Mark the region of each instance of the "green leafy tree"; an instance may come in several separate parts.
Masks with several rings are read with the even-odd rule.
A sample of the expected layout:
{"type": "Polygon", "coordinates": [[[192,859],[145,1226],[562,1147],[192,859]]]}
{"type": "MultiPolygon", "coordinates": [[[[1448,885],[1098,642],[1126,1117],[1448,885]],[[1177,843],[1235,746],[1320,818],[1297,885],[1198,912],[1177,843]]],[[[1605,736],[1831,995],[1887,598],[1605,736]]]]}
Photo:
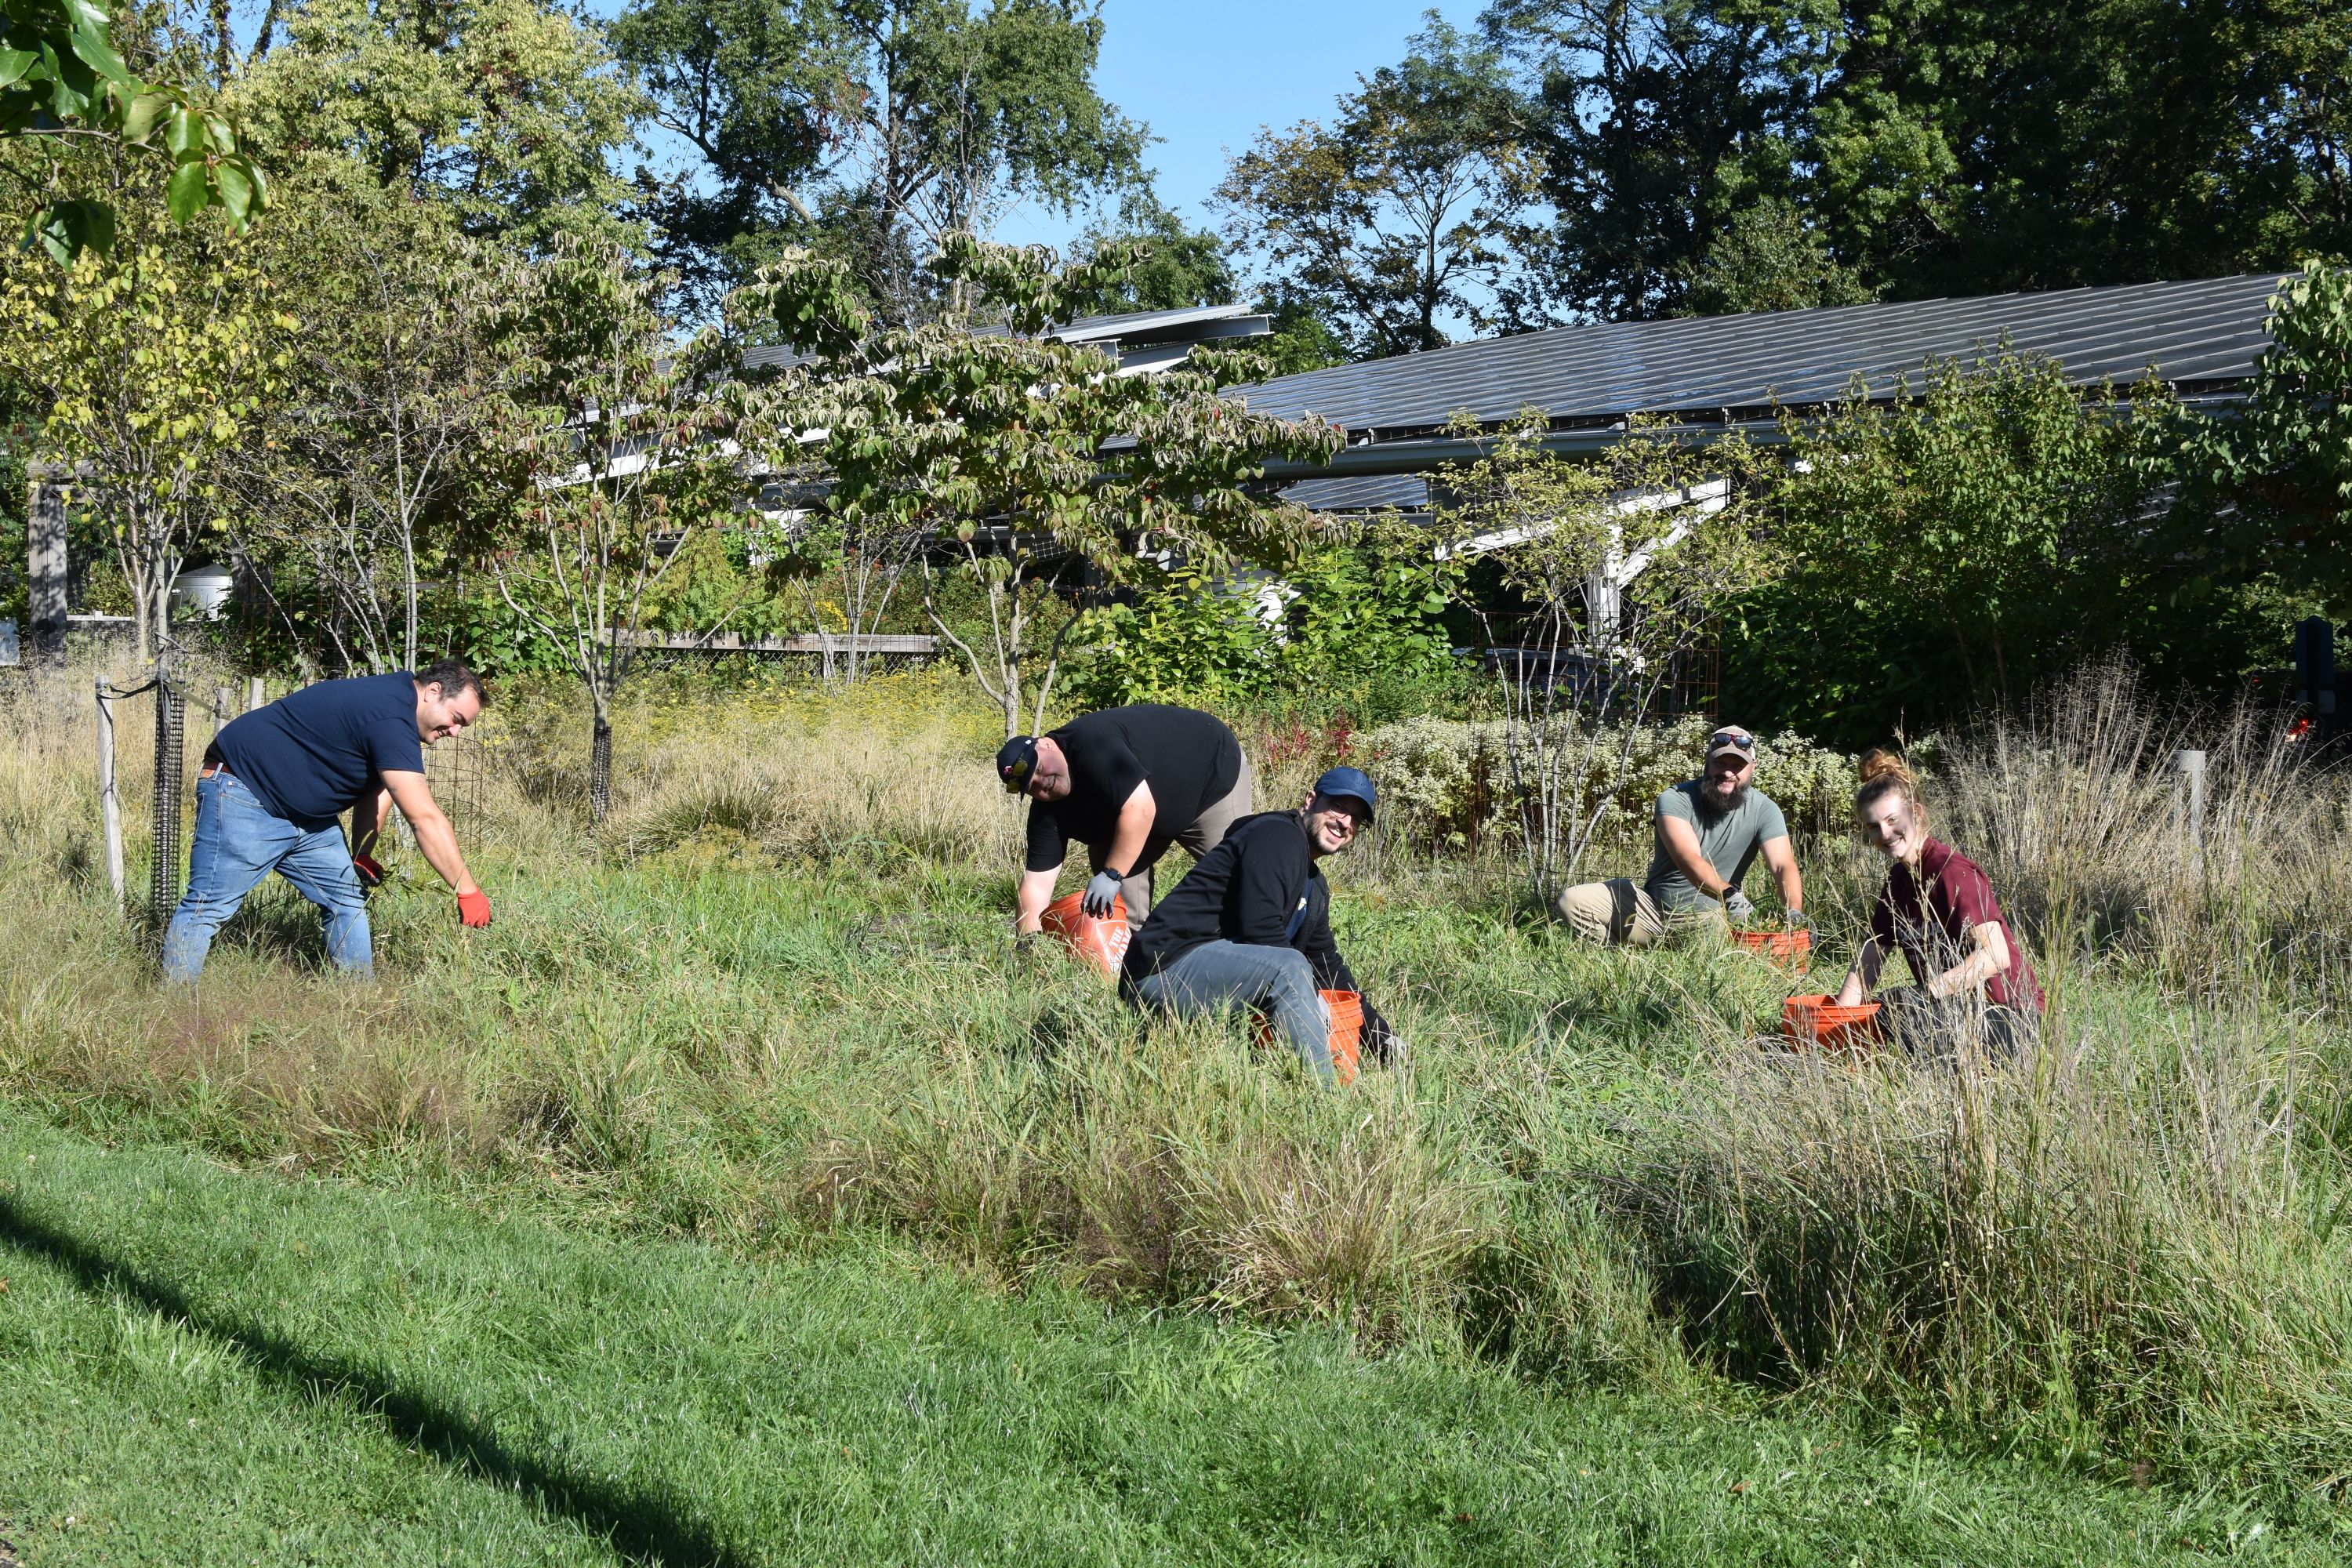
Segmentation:
{"type": "Polygon", "coordinates": [[[1986,293],[2014,289],[2213,276],[2288,264],[2297,254],[2352,252],[2352,110],[2342,84],[2352,52],[2352,15],[2336,0],[2290,0],[2252,7],[2224,0],[2098,0],[2064,6],[1989,0],[1956,6],[1940,0],[1847,0],[1834,70],[1824,78],[1805,138],[1811,202],[1839,256],[1900,296],[1986,293]]]}
{"type": "Polygon", "coordinates": [[[661,123],[696,149],[702,176],[657,187],[656,211],[688,267],[709,277],[740,276],[742,261],[774,236],[849,260],[868,302],[899,323],[932,310],[933,277],[920,266],[950,232],[988,233],[1011,201],[1027,200],[1067,215],[1094,195],[1138,182],[1144,132],[1103,99],[1094,83],[1104,25],[1093,0],[637,0],[614,25],[617,48],[646,74],[661,123]]]}
{"type": "MultiPolygon", "coordinates": [[[[105,9],[92,0],[5,0],[0,6],[0,139],[63,143],[91,138],[132,148],[169,161],[163,198],[173,220],[184,223],[207,208],[218,208],[240,230],[269,204],[268,182],[226,120],[205,110],[180,88],[133,76],[115,47],[105,9]]],[[[110,251],[115,239],[115,214],[110,201],[63,193],[59,161],[51,160],[45,195],[24,223],[24,243],[68,264],[85,249],[110,251]]]]}
{"type": "Polygon", "coordinates": [[[1789,468],[1775,492],[1778,537],[1790,553],[1790,572],[1744,605],[1741,635],[1726,650],[1727,687],[1745,716],[1860,744],[1929,729],[1980,708],[2016,703],[2080,659],[2129,643],[2145,658],[2163,658],[2170,636],[2162,613],[2175,567],[2153,544],[2174,405],[2159,385],[2083,395],[2049,359],[2005,353],[1970,362],[1937,362],[1890,403],[1874,403],[1859,384],[1846,404],[1820,420],[1790,423],[1789,468]]]}
{"type": "Polygon", "coordinates": [[[1097,297],[1079,302],[1088,310],[1109,313],[1229,304],[1239,296],[1239,285],[1218,235],[1192,228],[1148,188],[1138,188],[1123,196],[1115,222],[1098,222],[1080,236],[1076,248],[1081,256],[1115,247],[1141,255],[1132,267],[1115,274],[1115,281],[1097,297]]]}
{"type": "Polygon", "coordinates": [[[493,566],[506,605],[554,647],[591,699],[589,800],[600,823],[611,805],[613,700],[630,669],[654,597],[696,533],[741,512],[744,486],[730,446],[740,416],[726,349],[714,328],[679,343],[675,321],[660,306],[668,280],[643,273],[616,244],[564,238],[544,262],[521,263],[507,328],[523,353],[511,444],[528,460],[530,482],[493,566]]]}
{"type": "Polygon", "coordinates": [[[1324,424],[1254,416],[1221,391],[1262,370],[1247,354],[1198,352],[1185,365],[1157,376],[1121,376],[1102,351],[1038,335],[1136,258],[1107,248],[1069,268],[1043,249],[1015,250],[951,235],[940,271],[1010,320],[1010,332],[976,335],[959,321],[884,329],[858,304],[856,280],[842,262],[803,253],[780,261],[738,300],[739,310],[758,311],[812,358],[767,391],[755,447],[773,468],[808,468],[823,478],[824,512],[850,526],[919,529],[937,544],[923,575],[927,616],[1002,712],[1008,736],[1043,720],[1071,622],[1055,589],[1152,583],[1176,563],[1241,559],[1278,567],[1299,537],[1303,513],[1249,487],[1273,458],[1324,458],[1338,447],[1338,434],[1324,424]],[[958,566],[981,591],[986,630],[968,637],[941,613],[942,573],[958,566]]]}
{"type": "Polygon", "coordinates": [[[1524,64],[1523,107],[1544,196],[1557,216],[1546,246],[1531,251],[1528,291],[1559,314],[1612,321],[1687,313],[1699,271],[1715,257],[1718,270],[1738,265],[1731,254],[1716,255],[1740,210],[1790,187],[1811,84],[1837,21],[1835,5],[1817,0],[1497,0],[1483,19],[1489,38],[1524,64]]]}
{"type": "Polygon", "coordinates": [[[609,163],[630,142],[645,100],[616,66],[597,30],[541,0],[308,0],[286,18],[286,39],[243,73],[228,94],[246,120],[257,153],[289,173],[332,186],[371,185],[442,203],[465,232],[542,246],[562,233],[625,237],[631,232],[619,216],[629,192],[609,163]]]}
{"type": "Polygon", "coordinates": [[[46,411],[36,449],[41,458],[71,476],[66,500],[104,520],[134,606],[138,656],[146,661],[169,646],[168,593],[194,541],[221,519],[223,465],[286,370],[284,339],[298,324],[272,309],[249,258],[235,249],[150,244],[115,258],[88,252],[65,273],[14,269],[0,285],[0,365],[38,393],[46,411]]]}
{"type": "Polygon", "coordinates": [[[1769,197],[1733,214],[1690,271],[1681,307],[1697,315],[1792,310],[1864,303],[1875,296],[1854,271],[1835,259],[1822,228],[1809,224],[1799,207],[1785,197],[1769,197]]]}
{"type": "Polygon", "coordinates": [[[1513,320],[1502,289],[1533,186],[1501,58],[1433,17],[1401,66],[1383,68],[1340,100],[1330,125],[1306,121],[1285,131],[1265,130],[1251,148],[1234,158],[1215,195],[1229,242],[1269,272],[1287,296],[1332,326],[1358,357],[1381,357],[1444,345],[1456,320],[1484,331],[1513,320]]]}
{"type": "Polygon", "coordinates": [[[2352,268],[2314,264],[2280,290],[2269,321],[2270,341],[2242,407],[2184,424],[2183,459],[2193,491],[2171,542],[2194,565],[2200,600],[2273,575],[2307,584],[2336,616],[2352,610],[2352,268]]]}

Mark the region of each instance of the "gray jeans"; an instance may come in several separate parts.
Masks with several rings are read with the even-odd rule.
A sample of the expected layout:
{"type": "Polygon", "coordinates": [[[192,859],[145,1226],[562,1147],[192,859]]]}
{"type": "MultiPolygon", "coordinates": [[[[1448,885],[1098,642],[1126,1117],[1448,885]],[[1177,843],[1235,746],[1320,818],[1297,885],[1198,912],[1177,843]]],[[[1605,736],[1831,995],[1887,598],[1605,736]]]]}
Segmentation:
{"type": "Polygon", "coordinates": [[[1217,940],[1196,948],[1135,984],[1136,994],[1146,1004],[1179,1017],[1208,1016],[1243,1005],[1262,1008],[1270,1015],[1276,1029],[1309,1067],[1327,1079],[1333,1076],[1329,1054],[1329,1020],[1310,960],[1297,949],[1217,940]]]}
{"type": "MultiPolygon", "coordinates": [[[[1226,795],[1205,808],[1194,821],[1170,841],[1186,849],[1196,860],[1219,845],[1235,822],[1253,811],[1254,776],[1245,754],[1241,761],[1235,784],[1226,795]]],[[[1150,912],[1153,900],[1155,866],[1145,866],[1124,879],[1121,891],[1130,926],[1139,927],[1150,912]]],[[[1104,851],[1090,848],[1090,872],[1102,870],[1104,851]]]]}

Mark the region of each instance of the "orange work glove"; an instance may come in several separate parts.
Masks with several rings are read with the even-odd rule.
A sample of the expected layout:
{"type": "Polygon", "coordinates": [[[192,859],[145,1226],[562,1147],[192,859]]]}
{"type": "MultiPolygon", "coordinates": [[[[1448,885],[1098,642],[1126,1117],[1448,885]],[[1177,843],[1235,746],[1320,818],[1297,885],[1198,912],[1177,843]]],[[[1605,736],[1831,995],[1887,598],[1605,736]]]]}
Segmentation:
{"type": "Polygon", "coordinates": [[[364,888],[372,889],[381,885],[385,879],[386,874],[383,867],[371,856],[362,852],[352,855],[352,864],[364,888]]]}
{"type": "Polygon", "coordinates": [[[487,928],[490,923],[489,903],[485,892],[477,889],[469,892],[460,893],[457,898],[461,924],[469,928],[487,928]]]}

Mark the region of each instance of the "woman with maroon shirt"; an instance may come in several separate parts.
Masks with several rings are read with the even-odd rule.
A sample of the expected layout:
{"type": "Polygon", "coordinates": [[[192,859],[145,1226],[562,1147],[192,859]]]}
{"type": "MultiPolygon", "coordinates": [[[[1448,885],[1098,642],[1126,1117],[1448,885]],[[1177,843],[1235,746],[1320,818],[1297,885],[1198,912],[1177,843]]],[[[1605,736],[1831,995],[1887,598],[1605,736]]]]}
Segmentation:
{"type": "Polygon", "coordinates": [[[2044,1001],[2028,958],[2014,939],[1984,872],[1951,847],[1928,836],[1916,776],[1896,756],[1874,750],[1863,760],[1856,808],[1864,834],[1891,860],[1889,878],[1874,910],[1871,929],[1836,999],[1840,1005],[1855,1005],[1871,994],[1889,951],[1902,950],[1916,984],[1887,992],[1884,1015],[1890,1037],[1911,1054],[1951,1055],[1963,1042],[1979,1042],[1993,1056],[2012,1057],[2037,1039],[2044,1001]]]}

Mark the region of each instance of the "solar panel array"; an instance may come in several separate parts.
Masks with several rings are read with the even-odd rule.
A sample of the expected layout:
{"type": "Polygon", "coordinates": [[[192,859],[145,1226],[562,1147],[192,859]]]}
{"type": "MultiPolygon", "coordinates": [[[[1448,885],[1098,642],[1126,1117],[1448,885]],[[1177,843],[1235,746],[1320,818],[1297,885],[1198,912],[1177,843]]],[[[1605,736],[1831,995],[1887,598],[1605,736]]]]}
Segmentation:
{"type": "Polygon", "coordinates": [[[1489,426],[1537,408],[1555,424],[1605,423],[1639,412],[1707,420],[1825,404],[1842,398],[1859,374],[1876,396],[1889,395],[1905,377],[1916,388],[1931,359],[1970,359],[2009,344],[2056,359],[2075,384],[2132,384],[2150,371],[2187,393],[2225,388],[2248,377],[2264,343],[2268,302],[2288,273],[1702,318],[1571,326],[1277,378],[1244,391],[1252,410],[1292,418],[1310,413],[1380,437],[1433,431],[1460,412],[1489,426]]]}

